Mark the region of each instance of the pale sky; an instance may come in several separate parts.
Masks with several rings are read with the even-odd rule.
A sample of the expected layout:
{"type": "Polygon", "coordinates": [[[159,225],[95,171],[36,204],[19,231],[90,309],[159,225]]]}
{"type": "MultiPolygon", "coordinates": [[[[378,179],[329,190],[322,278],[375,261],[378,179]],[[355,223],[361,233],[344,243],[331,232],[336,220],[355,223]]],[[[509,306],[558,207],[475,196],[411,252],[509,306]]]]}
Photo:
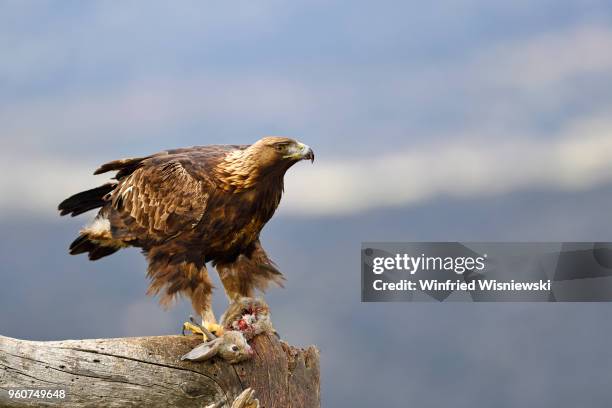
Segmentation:
{"type": "Polygon", "coordinates": [[[102,181],[88,176],[99,163],[120,157],[149,154],[166,148],[213,143],[250,143],[267,134],[290,135],[311,145],[318,155],[315,167],[299,166],[289,174],[283,215],[329,215],[378,208],[410,206],[442,195],[475,197],[532,190],[571,191],[606,185],[612,177],[609,167],[612,103],[612,28],[605,2],[514,2],[508,4],[461,0],[428,5],[405,2],[351,2],[350,8],[339,2],[243,2],[233,6],[187,1],[175,8],[163,3],[110,3],[3,2],[0,6],[0,42],[11,51],[0,63],[0,132],[5,140],[0,154],[3,170],[21,176],[2,180],[0,188],[16,194],[2,194],[0,208],[5,215],[21,210],[52,215],[49,209],[66,195],[102,181]],[[309,194],[306,185],[320,186],[316,194],[309,194]],[[417,177],[427,171],[431,178],[417,177]]]}

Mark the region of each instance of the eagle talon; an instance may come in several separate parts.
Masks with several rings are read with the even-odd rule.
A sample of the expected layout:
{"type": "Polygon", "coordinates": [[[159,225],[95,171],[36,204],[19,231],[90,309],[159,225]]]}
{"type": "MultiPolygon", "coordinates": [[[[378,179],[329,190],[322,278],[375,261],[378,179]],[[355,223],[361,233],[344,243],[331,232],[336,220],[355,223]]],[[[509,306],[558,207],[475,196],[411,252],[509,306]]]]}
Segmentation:
{"type": "Polygon", "coordinates": [[[183,322],[182,332],[185,336],[185,331],[189,331],[193,334],[202,335],[204,340],[212,340],[223,335],[224,332],[223,327],[216,323],[206,322],[202,325],[196,322],[193,316],[189,317],[189,322],[183,322]]]}
{"type": "Polygon", "coordinates": [[[218,337],[222,336],[224,332],[224,330],[222,326],[216,323],[205,322],[204,325],[207,330],[215,336],[218,337]]]}
{"type": "Polygon", "coordinates": [[[185,332],[188,331],[192,333],[190,334],[197,334],[206,337],[200,326],[191,322],[184,322],[182,328],[182,334],[186,336],[185,332]]]}

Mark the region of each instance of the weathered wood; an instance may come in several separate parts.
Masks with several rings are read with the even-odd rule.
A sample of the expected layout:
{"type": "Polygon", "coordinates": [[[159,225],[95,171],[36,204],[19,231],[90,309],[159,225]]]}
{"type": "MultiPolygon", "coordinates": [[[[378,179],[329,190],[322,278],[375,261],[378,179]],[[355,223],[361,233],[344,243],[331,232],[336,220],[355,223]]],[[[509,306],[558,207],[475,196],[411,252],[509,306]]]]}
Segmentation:
{"type": "Polygon", "coordinates": [[[252,388],[262,407],[271,408],[312,408],[320,406],[319,387],[319,355],[316,348],[298,349],[280,341],[276,337],[260,335],[253,340],[252,345],[256,353],[255,358],[233,366],[218,358],[198,363],[180,361],[180,356],[196,346],[202,340],[195,336],[170,336],[83,340],[49,341],[42,342],[19,340],[0,336],[0,407],[45,406],[86,407],[206,407],[210,405],[230,408],[234,400],[247,388],[252,388]],[[67,395],[65,400],[8,399],[8,388],[31,389],[66,389],[67,395]]]}

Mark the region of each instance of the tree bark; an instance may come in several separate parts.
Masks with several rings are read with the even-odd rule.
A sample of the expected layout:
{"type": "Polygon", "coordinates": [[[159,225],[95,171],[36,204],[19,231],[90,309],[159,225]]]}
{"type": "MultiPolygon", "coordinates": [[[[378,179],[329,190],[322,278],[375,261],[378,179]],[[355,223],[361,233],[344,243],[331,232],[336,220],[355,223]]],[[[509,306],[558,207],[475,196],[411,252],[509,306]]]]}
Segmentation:
{"type": "Polygon", "coordinates": [[[263,408],[320,408],[319,382],[319,354],[317,348],[298,349],[270,336],[261,335],[252,340],[252,346],[256,353],[254,358],[233,366],[216,357],[206,362],[180,361],[180,357],[202,341],[199,336],[169,336],[82,340],[48,341],[43,342],[19,340],[0,336],[0,407],[50,406],[75,407],[231,407],[235,399],[247,388],[251,388],[263,408]],[[9,398],[8,389],[25,389],[66,390],[66,399],[21,399],[9,398]]]}

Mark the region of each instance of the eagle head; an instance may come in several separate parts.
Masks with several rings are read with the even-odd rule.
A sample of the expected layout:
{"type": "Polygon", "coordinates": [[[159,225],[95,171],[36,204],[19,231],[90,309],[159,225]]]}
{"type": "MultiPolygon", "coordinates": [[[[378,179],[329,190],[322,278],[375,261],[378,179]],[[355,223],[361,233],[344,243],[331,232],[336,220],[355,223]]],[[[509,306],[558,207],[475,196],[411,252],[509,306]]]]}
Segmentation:
{"type": "Polygon", "coordinates": [[[314,161],[314,152],[308,145],[287,137],[264,137],[251,145],[242,147],[227,154],[215,168],[214,172],[218,178],[218,184],[227,190],[239,192],[252,187],[265,180],[273,180],[280,181],[280,183],[271,183],[278,185],[282,189],[282,178],[287,170],[296,163],[302,160],[309,160],[314,161]]]}
{"type": "Polygon", "coordinates": [[[257,151],[256,156],[260,166],[265,167],[277,167],[288,168],[299,161],[306,160],[314,161],[314,151],[307,145],[291,138],[271,136],[265,137],[254,143],[250,148],[257,151]]]}

